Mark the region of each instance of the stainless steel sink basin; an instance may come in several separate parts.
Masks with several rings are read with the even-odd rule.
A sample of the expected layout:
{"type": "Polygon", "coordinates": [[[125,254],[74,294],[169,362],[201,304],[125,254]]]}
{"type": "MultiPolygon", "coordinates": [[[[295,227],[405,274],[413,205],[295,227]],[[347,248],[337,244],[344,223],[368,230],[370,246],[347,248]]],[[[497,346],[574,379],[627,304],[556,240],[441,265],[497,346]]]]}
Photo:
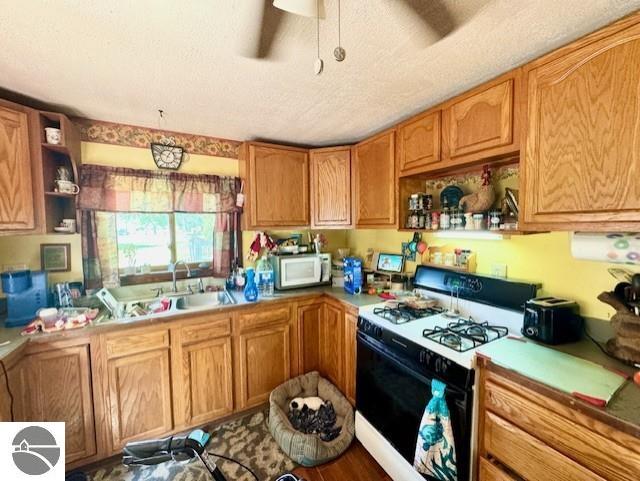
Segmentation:
{"type": "Polygon", "coordinates": [[[209,308],[217,306],[232,305],[237,303],[229,291],[218,291],[216,292],[209,292],[197,294],[194,294],[179,298],[176,303],[176,309],[181,310],[189,310],[209,308]]]}

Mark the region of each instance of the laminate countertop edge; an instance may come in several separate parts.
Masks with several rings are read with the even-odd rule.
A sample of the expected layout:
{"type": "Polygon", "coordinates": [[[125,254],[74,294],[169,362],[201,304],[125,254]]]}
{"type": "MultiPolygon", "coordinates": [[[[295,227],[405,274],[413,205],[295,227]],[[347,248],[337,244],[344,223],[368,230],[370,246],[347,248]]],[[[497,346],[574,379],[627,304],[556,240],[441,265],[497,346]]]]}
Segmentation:
{"type": "Polygon", "coordinates": [[[21,335],[22,327],[10,328],[0,327],[0,360],[8,367],[17,361],[29,343],[45,343],[54,342],[75,337],[88,337],[120,330],[167,323],[207,315],[229,312],[246,309],[261,305],[290,301],[302,302],[325,296],[330,299],[340,302],[348,308],[356,310],[360,307],[382,302],[382,298],[365,294],[351,295],[345,292],[342,288],[322,287],[277,292],[273,297],[263,298],[256,302],[248,302],[244,300],[242,292],[232,292],[237,304],[207,309],[193,310],[161,316],[138,319],[111,319],[92,324],[84,328],[62,331],[46,334],[37,334],[26,336],[21,335]],[[8,341],[9,345],[1,345],[8,341]]]}

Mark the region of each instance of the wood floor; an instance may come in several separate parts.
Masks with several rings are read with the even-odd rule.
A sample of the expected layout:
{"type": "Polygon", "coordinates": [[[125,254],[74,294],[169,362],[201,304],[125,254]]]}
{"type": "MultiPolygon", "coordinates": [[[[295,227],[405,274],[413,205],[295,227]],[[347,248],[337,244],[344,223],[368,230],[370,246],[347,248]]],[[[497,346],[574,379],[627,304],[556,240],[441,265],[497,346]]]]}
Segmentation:
{"type": "Polygon", "coordinates": [[[358,441],[354,442],[345,454],[339,458],[329,463],[313,468],[297,468],[294,472],[296,475],[301,476],[307,481],[391,481],[391,479],[358,441]]]}

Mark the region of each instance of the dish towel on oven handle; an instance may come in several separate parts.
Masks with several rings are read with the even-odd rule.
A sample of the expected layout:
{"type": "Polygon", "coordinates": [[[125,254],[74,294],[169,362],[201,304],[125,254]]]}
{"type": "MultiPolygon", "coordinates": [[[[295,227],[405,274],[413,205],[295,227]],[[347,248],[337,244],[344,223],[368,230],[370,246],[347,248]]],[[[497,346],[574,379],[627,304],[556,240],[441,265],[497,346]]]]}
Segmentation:
{"type": "Polygon", "coordinates": [[[414,460],[414,467],[419,473],[427,475],[441,481],[457,481],[457,471],[454,439],[449,410],[444,397],[446,389],[446,384],[433,378],[431,383],[432,397],[426,407],[420,424],[414,460]]]}

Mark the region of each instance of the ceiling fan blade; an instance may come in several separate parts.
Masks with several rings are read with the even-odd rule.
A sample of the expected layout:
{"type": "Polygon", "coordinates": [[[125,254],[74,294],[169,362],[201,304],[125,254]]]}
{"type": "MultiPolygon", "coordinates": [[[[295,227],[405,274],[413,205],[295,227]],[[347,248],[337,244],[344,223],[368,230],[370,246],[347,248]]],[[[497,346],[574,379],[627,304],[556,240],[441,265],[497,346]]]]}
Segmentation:
{"type": "Polygon", "coordinates": [[[441,39],[453,31],[456,27],[455,21],[447,6],[443,0],[431,0],[427,1],[421,0],[402,0],[403,3],[412,10],[431,31],[436,33],[441,39]]]}
{"type": "Polygon", "coordinates": [[[238,13],[240,16],[239,26],[238,30],[239,34],[237,50],[238,54],[250,58],[264,58],[268,57],[272,49],[277,32],[281,25],[285,12],[272,6],[272,0],[243,0],[240,4],[240,10],[238,13]]]}
{"type": "Polygon", "coordinates": [[[284,19],[285,12],[273,6],[271,0],[265,0],[263,21],[261,29],[259,45],[256,57],[259,58],[265,58],[270,55],[275,39],[284,19]]]}

